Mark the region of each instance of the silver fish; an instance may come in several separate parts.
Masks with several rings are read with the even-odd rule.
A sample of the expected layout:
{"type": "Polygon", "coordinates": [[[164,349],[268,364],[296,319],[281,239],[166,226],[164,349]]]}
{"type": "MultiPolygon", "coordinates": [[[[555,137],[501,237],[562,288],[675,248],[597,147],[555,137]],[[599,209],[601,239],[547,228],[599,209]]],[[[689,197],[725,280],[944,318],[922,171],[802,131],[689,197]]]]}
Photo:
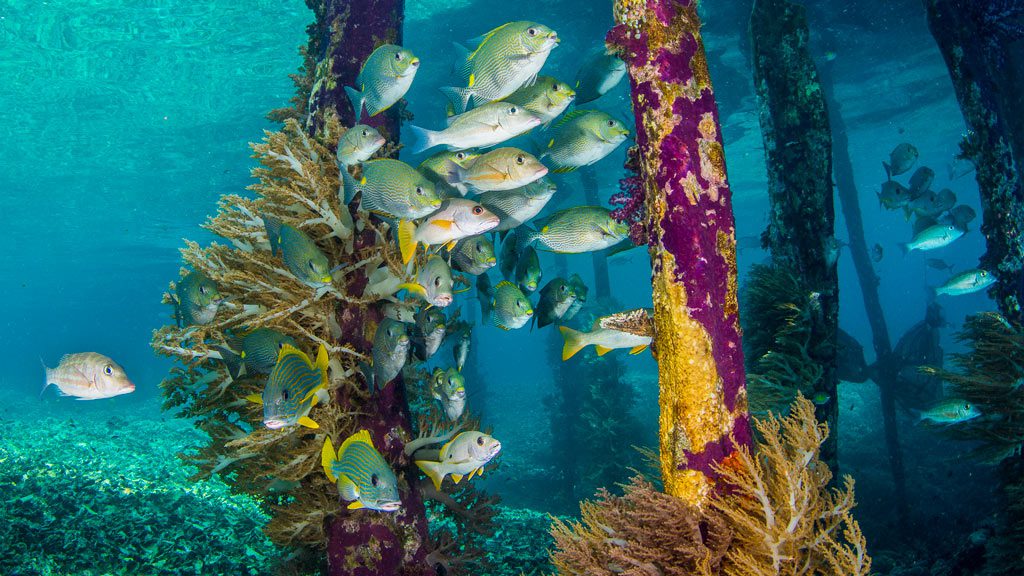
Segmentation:
{"type": "Polygon", "coordinates": [[[93,352],[66,354],[60,361],[57,367],[52,369],[43,364],[45,377],[43,392],[51,385],[56,386],[62,395],[75,397],[79,400],[91,400],[107,398],[130,393],[135,391],[135,386],[128,378],[123,368],[107,356],[93,352]]]}

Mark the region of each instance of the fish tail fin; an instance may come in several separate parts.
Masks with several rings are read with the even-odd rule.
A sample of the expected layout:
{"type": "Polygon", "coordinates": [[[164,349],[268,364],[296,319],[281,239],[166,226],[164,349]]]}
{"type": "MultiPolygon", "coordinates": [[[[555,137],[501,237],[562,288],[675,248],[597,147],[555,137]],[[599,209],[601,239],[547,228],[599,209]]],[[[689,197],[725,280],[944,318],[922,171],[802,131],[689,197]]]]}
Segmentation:
{"type": "Polygon", "coordinates": [[[325,474],[332,483],[332,484],[337,482],[337,478],[334,474],[332,469],[333,465],[337,458],[330,436],[328,434],[325,438],[321,453],[321,463],[325,474]]]}
{"type": "Polygon", "coordinates": [[[440,462],[422,460],[418,460],[414,462],[432,481],[436,489],[440,492],[445,474],[442,470],[440,462]]]}
{"type": "Polygon", "coordinates": [[[446,181],[453,186],[465,183],[468,178],[468,170],[449,160],[446,163],[445,172],[444,176],[446,181]]]}
{"type": "Polygon", "coordinates": [[[408,264],[415,254],[418,243],[415,239],[416,226],[412,221],[406,220],[399,221],[397,232],[398,242],[402,258],[404,264],[408,264]]]}
{"type": "Polygon", "coordinates": [[[324,344],[322,342],[319,346],[314,366],[321,374],[321,386],[326,389],[329,383],[328,370],[329,359],[328,352],[324,344]]]}
{"type": "Polygon", "coordinates": [[[275,218],[265,215],[262,216],[264,223],[266,232],[270,246],[272,256],[276,256],[277,254],[280,238],[281,221],[275,218]]]}
{"type": "Polygon", "coordinates": [[[408,145],[411,153],[417,154],[433,147],[440,143],[437,141],[439,132],[430,130],[410,124],[405,127],[409,130],[411,140],[408,145]]]}
{"type": "Polygon", "coordinates": [[[564,326],[558,326],[563,337],[564,343],[562,354],[562,360],[566,361],[583,349],[587,344],[584,333],[564,326]]]}
{"type": "Polygon", "coordinates": [[[367,384],[367,387],[370,393],[373,394],[375,386],[374,385],[374,376],[372,368],[369,363],[363,362],[358,362],[359,369],[363,376],[367,384]]]}
{"type": "Polygon", "coordinates": [[[348,205],[353,199],[357,190],[357,183],[355,179],[347,170],[343,169],[340,170],[342,181],[341,194],[338,195],[343,204],[348,205]]]}
{"type": "Polygon", "coordinates": [[[44,384],[40,392],[40,400],[51,384],[51,380],[50,376],[52,371],[45,363],[40,356],[40,362],[44,370],[44,384]]]}
{"type": "Polygon", "coordinates": [[[883,160],[882,165],[887,175],[887,180],[891,180],[892,176],[891,165],[883,160]]]}
{"type": "Polygon", "coordinates": [[[457,115],[462,114],[467,110],[470,98],[474,92],[471,88],[449,87],[441,87],[440,90],[451,102],[457,115]]]}
{"type": "Polygon", "coordinates": [[[214,349],[220,353],[224,364],[227,369],[232,380],[238,380],[242,374],[243,364],[241,356],[225,347],[218,346],[214,349]]]}
{"type": "Polygon", "coordinates": [[[363,93],[350,86],[345,86],[345,91],[351,103],[354,112],[354,116],[357,121],[362,117],[365,99],[363,93]]]}
{"type": "Polygon", "coordinates": [[[907,256],[910,251],[909,243],[899,243],[898,245],[900,249],[903,256],[907,256]]]}

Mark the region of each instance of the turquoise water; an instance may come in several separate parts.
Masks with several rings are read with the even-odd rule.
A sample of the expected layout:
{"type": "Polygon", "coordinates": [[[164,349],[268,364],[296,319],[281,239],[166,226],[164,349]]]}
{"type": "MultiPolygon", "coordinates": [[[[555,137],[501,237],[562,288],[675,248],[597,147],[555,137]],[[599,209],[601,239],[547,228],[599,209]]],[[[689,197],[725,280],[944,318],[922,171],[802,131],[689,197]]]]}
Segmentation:
{"type": "MultiPolygon", "coordinates": [[[[5,302],[2,335],[9,361],[0,377],[0,484],[18,487],[0,500],[0,570],[4,573],[164,573],[268,573],[289,551],[276,549],[256,528],[267,520],[258,503],[215,480],[193,484],[174,454],[203,444],[203,435],[161,409],[159,384],[173,364],[151,353],[150,332],[172,321],[160,296],[178,272],[183,237],[207,244],[213,236],[200,227],[224,193],[241,193],[252,181],[249,143],[278,128],[263,115],[288,103],[312,12],[301,2],[15,1],[0,6],[0,224],[9,248],[0,252],[0,294],[5,302]],[[53,368],[65,352],[102,351],[122,364],[138,388],[134,394],[95,402],[75,402],[49,393],[40,401],[41,361],[53,368]],[[132,538],[98,532],[108,521],[132,533],[132,538]],[[79,523],[62,517],[79,506],[91,508],[79,523]]],[[[875,267],[893,341],[923,317],[927,287],[945,279],[918,254],[901,258],[896,243],[909,241],[909,226],[901,213],[881,211],[874,194],[884,177],[880,163],[897,143],[911,141],[937,174],[934,190],[948,186],[979,213],[977,186],[970,175],[950,180],[947,170],[964,129],[948,75],[917,2],[860,6],[864,19],[851,17],[845,3],[830,1],[811,11],[815,56],[834,69],[869,237],[886,251],[875,267]]],[[[504,499],[499,520],[509,527],[487,543],[492,557],[510,573],[539,568],[544,557],[529,542],[545,542],[546,513],[575,515],[577,500],[591,496],[596,485],[554,486],[566,474],[556,456],[561,438],[545,401],[564,387],[548,358],[561,344],[552,332],[477,330],[476,368],[487,381],[487,391],[469,394],[503,445],[500,467],[478,483],[504,499]]],[[[840,467],[858,480],[859,514],[874,550],[909,570],[931,558],[947,558],[993,510],[990,470],[960,456],[966,449],[914,425],[910,411],[899,412],[914,528],[941,526],[941,534],[917,541],[896,526],[876,389],[870,382],[840,386],[840,467]]],[[[563,39],[543,72],[562,78],[573,77],[581,53],[599,44],[611,21],[610,2],[521,2],[507,7],[476,1],[409,0],[404,43],[425,62],[407,98],[417,124],[440,127],[444,102],[436,89],[449,83],[451,41],[464,41],[508,20],[523,18],[549,23],[563,39]]],[[[705,9],[709,61],[719,103],[740,238],[758,235],[766,225],[766,175],[746,40],[747,2],[730,2],[705,9]]],[[[650,357],[618,354],[634,427],[629,437],[607,439],[624,446],[656,444],[657,398],[656,366],[650,357]]],[[[649,265],[641,250],[609,259],[611,293],[622,309],[650,306],[649,265]]],[[[839,260],[842,326],[870,350],[871,339],[850,257],[844,249],[839,260]]],[[[946,352],[958,350],[952,336],[968,313],[994,308],[983,293],[942,300],[948,325],[941,333],[946,352]]],[[[972,232],[940,255],[959,270],[973,266],[985,247],[976,222],[972,232]]],[[[625,147],[597,164],[600,201],[617,192],[625,147]]],[[[595,104],[619,117],[628,116],[628,90],[623,83],[595,104]]],[[[562,208],[584,202],[579,176],[560,178],[562,208]]],[[[594,272],[590,255],[572,255],[566,261],[594,289],[594,272]]],[[[625,481],[641,458],[601,464],[612,469],[603,480],[625,481]]],[[[739,252],[741,275],[768,255],[753,246],[739,252]]],[[[464,295],[455,301],[468,313],[477,303],[464,295]]],[[[552,254],[541,255],[545,270],[556,264],[552,254]]],[[[836,236],[847,237],[840,217],[836,236]]]]}

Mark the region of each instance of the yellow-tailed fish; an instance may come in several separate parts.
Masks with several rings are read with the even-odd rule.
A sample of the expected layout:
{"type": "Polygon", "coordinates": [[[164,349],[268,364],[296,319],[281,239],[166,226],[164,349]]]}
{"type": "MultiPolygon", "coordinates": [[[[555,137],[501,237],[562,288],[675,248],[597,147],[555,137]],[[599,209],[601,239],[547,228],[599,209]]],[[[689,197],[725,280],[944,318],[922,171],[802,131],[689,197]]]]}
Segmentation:
{"type": "Polygon", "coordinates": [[[52,369],[43,364],[45,376],[43,391],[52,385],[56,386],[62,396],[70,396],[82,400],[102,399],[135,392],[135,386],[128,378],[123,368],[107,356],[93,352],[67,354],[62,357],[57,367],[52,369]]]}
{"type": "Polygon", "coordinates": [[[376,159],[367,161],[362,164],[362,175],[358,181],[346,171],[342,171],[343,187],[343,200],[346,204],[358,193],[363,193],[360,204],[362,209],[392,219],[416,219],[425,217],[435,211],[441,203],[433,184],[425,175],[403,162],[391,159],[376,159]]]}
{"type": "Polygon", "coordinates": [[[576,97],[576,92],[565,83],[549,76],[539,76],[533,84],[521,87],[502,101],[519,105],[539,117],[542,124],[546,125],[566,110],[576,97]]]}
{"type": "Polygon", "coordinates": [[[436,153],[422,161],[417,169],[427,177],[434,185],[439,197],[443,198],[466,196],[467,190],[465,186],[452,186],[446,180],[448,172],[448,162],[452,162],[464,167],[481,154],[474,150],[450,150],[436,153]]]}
{"type": "Polygon", "coordinates": [[[591,110],[576,110],[563,117],[555,127],[553,136],[548,142],[546,151],[539,157],[557,173],[565,173],[581,167],[593,164],[605,157],[623,143],[629,135],[629,131],[622,122],[601,111],[591,110]]]}
{"type": "Polygon", "coordinates": [[[450,98],[458,113],[467,109],[470,98],[477,105],[506,97],[522,86],[533,83],[551,51],[560,42],[556,32],[544,25],[525,21],[516,21],[502,25],[477,39],[474,49],[465,56],[461,71],[466,87],[447,87],[440,89],[450,98]]]}
{"type": "Polygon", "coordinates": [[[451,367],[446,371],[439,367],[434,370],[432,378],[432,395],[440,403],[447,418],[452,421],[459,419],[464,411],[466,402],[465,380],[461,373],[455,367],[451,367]]]}
{"type": "Polygon", "coordinates": [[[426,361],[436,353],[444,339],[447,331],[446,318],[443,312],[437,308],[424,308],[414,315],[414,336],[413,341],[414,353],[419,360],[426,361]]]}
{"type": "Polygon", "coordinates": [[[497,262],[492,241],[482,235],[461,239],[451,251],[452,265],[455,269],[472,275],[478,275],[483,273],[494,266],[497,262]]]}
{"type": "Polygon", "coordinates": [[[483,154],[464,167],[452,162],[448,163],[447,181],[453,186],[464,185],[470,190],[478,193],[487,191],[510,190],[527,185],[548,174],[548,169],[534,156],[517,148],[503,147],[483,154]]]}
{"type": "Polygon", "coordinates": [[[491,102],[459,115],[448,118],[448,125],[445,129],[437,131],[428,130],[414,125],[406,125],[411,134],[410,151],[415,154],[436,146],[445,145],[454,150],[491,147],[528,131],[542,122],[539,116],[517,104],[505,102],[491,102]]]}
{"type": "Polygon", "coordinates": [[[964,235],[965,231],[951,224],[936,224],[926,228],[915,235],[912,241],[908,243],[901,243],[900,247],[905,255],[911,251],[915,250],[926,251],[937,249],[947,246],[964,235]]]}
{"type": "Polygon", "coordinates": [[[995,275],[983,269],[972,269],[956,275],[939,287],[935,288],[935,295],[963,295],[978,292],[992,285],[996,280],[995,275]]]}
{"type": "Polygon", "coordinates": [[[376,48],[364,63],[356,79],[358,89],[350,87],[345,88],[353,107],[357,120],[361,115],[364,105],[368,116],[374,116],[389,108],[400,100],[408,91],[419,68],[420,60],[412,52],[397,45],[385,44],[376,48]]]}
{"type": "Polygon", "coordinates": [[[502,281],[490,289],[488,280],[482,283],[479,279],[486,279],[487,275],[479,275],[477,285],[480,293],[482,316],[489,319],[492,324],[504,330],[508,330],[520,328],[528,322],[533,314],[533,308],[525,294],[514,284],[508,281],[502,281]]]}
{"type": "Polygon", "coordinates": [[[449,198],[444,201],[439,209],[417,225],[407,220],[400,221],[397,232],[400,250],[405,263],[409,262],[415,253],[417,246],[422,245],[426,247],[441,245],[453,247],[458,240],[490,231],[498,225],[499,218],[477,202],[462,198],[449,198]]]}
{"type": "Polygon", "coordinates": [[[345,440],[335,453],[330,437],[326,437],[321,453],[321,462],[325,474],[331,482],[336,484],[340,497],[349,502],[348,509],[364,508],[385,512],[394,512],[401,507],[396,476],[381,454],[377,451],[367,430],[361,430],[345,440]]]}
{"type": "Polygon", "coordinates": [[[274,366],[281,350],[285,344],[298,348],[298,344],[292,337],[270,328],[260,328],[239,334],[233,334],[228,338],[227,347],[217,347],[232,379],[259,374],[268,374],[274,366]]]}
{"type": "Polygon", "coordinates": [[[375,332],[371,354],[372,360],[372,368],[366,372],[370,390],[374,390],[385,386],[400,373],[408,358],[410,343],[406,324],[390,318],[384,318],[379,324],[375,332]]]}
{"type": "Polygon", "coordinates": [[[312,240],[302,231],[273,217],[265,216],[263,218],[272,256],[280,254],[290,272],[300,281],[312,287],[319,287],[332,283],[332,278],[328,259],[312,240]]]}
{"type": "Polygon", "coordinates": [[[262,394],[248,396],[249,400],[263,405],[263,424],[270,429],[278,429],[300,425],[309,428],[319,428],[318,424],[309,417],[310,411],[320,400],[328,385],[328,352],[322,343],[319,347],[315,363],[303,352],[287,343],[280,348],[277,360],[271,372],[262,394]]]}
{"type": "Polygon", "coordinates": [[[207,324],[213,320],[221,304],[224,300],[214,282],[202,272],[192,271],[177,283],[175,291],[175,319],[179,327],[207,324]]]}
{"type": "Polygon", "coordinates": [[[583,332],[559,325],[564,341],[562,356],[563,361],[567,360],[587,346],[594,345],[599,357],[614,349],[629,348],[631,354],[638,354],[648,347],[652,340],[653,329],[650,310],[638,309],[599,318],[595,321],[590,332],[583,332]]]}
{"type": "Polygon", "coordinates": [[[367,160],[382,147],[386,140],[375,128],[362,124],[357,124],[345,132],[340,139],[337,148],[336,157],[340,168],[345,169],[349,166],[359,164],[367,160]]]}
{"type": "Polygon", "coordinates": [[[577,73],[574,84],[577,94],[577,105],[581,105],[597,99],[605,94],[613,88],[626,76],[626,64],[617,56],[603,48],[593,52],[590,56],[583,61],[577,73]]]}
{"type": "Polygon", "coordinates": [[[453,281],[450,267],[444,258],[432,253],[416,275],[415,282],[409,282],[401,284],[398,290],[405,289],[414,294],[433,306],[444,307],[450,305],[453,299],[453,281]]]}
{"type": "Polygon", "coordinates": [[[474,474],[481,475],[483,467],[488,463],[500,452],[501,444],[494,438],[480,431],[468,431],[459,434],[441,448],[438,461],[426,460],[416,460],[417,465],[433,482],[436,489],[440,490],[443,481],[446,476],[451,475],[453,480],[457,485],[467,474],[470,480],[474,474]]]}
{"type": "Polygon", "coordinates": [[[531,246],[526,246],[518,256],[515,272],[516,283],[523,292],[528,294],[533,292],[537,289],[542,277],[542,272],[537,251],[531,246]]]}
{"type": "Polygon", "coordinates": [[[494,228],[494,232],[503,232],[517,227],[527,222],[536,216],[546,206],[557,190],[557,186],[549,179],[545,177],[524,186],[510,190],[485,192],[476,197],[479,202],[500,218],[500,223],[494,228]]]}
{"type": "Polygon", "coordinates": [[[614,219],[608,209],[600,206],[576,206],[552,214],[543,221],[539,230],[531,230],[526,227],[522,228],[519,235],[525,246],[535,241],[543,248],[560,253],[580,253],[601,250],[614,245],[626,238],[628,234],[628,226],[614,219]]]}

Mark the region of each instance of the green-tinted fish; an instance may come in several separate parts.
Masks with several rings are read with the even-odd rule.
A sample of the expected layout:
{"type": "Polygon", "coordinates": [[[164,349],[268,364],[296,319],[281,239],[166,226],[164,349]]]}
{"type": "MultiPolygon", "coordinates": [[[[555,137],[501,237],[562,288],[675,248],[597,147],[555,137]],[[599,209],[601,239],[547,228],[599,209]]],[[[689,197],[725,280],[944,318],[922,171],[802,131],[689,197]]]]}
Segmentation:
{"type": "Polygon", "coordinates": [[[591,53],[589,57],[583,61],[576,75],[575,86],[578,94],[577,105],[581,105],[592,101],[602,96],[612,89],[626,76],[626,65],[619,57],[603,48],[591,53]]]}
{"type": "Polygon", "coordinates": [[[827,405],[831,401],[831,397],[827,392],[819,391],[814,394],[811,399],[813,404],[817,406],[823,406],[827,405]]]}
{"type": "Polygon", "coordinates": [[[432,395],[441,405],[447,418],[453,421],[460,418],[465,408],[466,401],[465,380],[463,376],[455,367],[451,367],[446,371],[439,367],[434,370],[432,378],[432,395]]]}
{"type": "Polygon", "coordinates": [[[412,52],[397,45],[383,44],[374,50],[363,65],[356,80],[358,89],[346,86],[346,90],[357,118],[361,116],[364,105],[368,115],[372,117],[389,108],[400,100],[408,91],[419,68],[420,60],[412,52]]]}
{"type": "Polygon", "coordinates": [[[531,246],[527,246],[519,256],[517,263],[515,272],[516,282],[520,289],[527,293],[531,293],[536,290],[542,277],[542,271],[536,250],[531,246]]]}
{"type": "Polygon", "coordinates": [[[414,255],[419,244],[424,246],[447,245],[452,248],[458,240],[487,232],[499,225],[499,217],[477,202],[463,198],[449,198],[444,200],[439,209],[428,217],[418,225],[406,219],[399,223],[397,235],[403,262],[408,263],[414,255]]]}
{"type": "Polygon", "coordinates": [[[177,283],[175,291],[176,300],[175,307],[175,317],[178,327],[207,324],[213,320],[221,304],[224,300],[214,282],[202,272],[192,271],[177,283]]]}
{"type": "Polygon", "coordinates": [[[413,341],[415,354],[421,360],[426,361],[436,353],[445,337],[447,329],[445,315],[439,308],[421,309],[415,316],[415,328],[413,341]]]}
{"type": "Polygon", "coordinates": [[[475,475],[482,475],[482,468],[498,454],[501,448],[500,442],[488,435],[478,431],[461,432],[441,448],[438,461],[422,460],[416,460],[416,464],[433,482],[436,489],[440,490],[444,478],[450,474],[457,485],[467,473],[470,479],[475,475]]]}
{"type": "Polygon", "coordinates": [[[465,186],[456,187],[449,184],[446,179],[448,172],[448,161],[463,167],[468,166],[471,161],[480,156],[480,153],[474,150],[442,151],[432,155],[426,159],[418,166],[418,170],[426,176],[434,185],[440,197],[454,197],[465,196],[467,191],[465,186]]]}
{"type": "Polygon", "coordinates": [[[959,238],[964,235],[964,231],[951,224],[936,224],[923,230],[915,236],[911,242],[900,244],[901,248],[905,254],[911,251],[916,250],[926,251],[941,248],[947,246],[959,238]]]}
{"type": "Polygon", "coordinates": [[[343,201],[347,204],[358,192],[362,193],[361,206],[364,210],[376,213],[388,218],[408,220],[422,218],[437,210],[441,203],[433,184],[425,175],[403,162],[391,159],[376,159],[363,162],[361,179],[357,181],[345,171],[342,172],[344,192],[343,201]]]}
{"type": "Polygon", "coordinates": [[[501,241],[501,250],[499,260],[499,268],[504,279],[509,280],[514,279],[520,250],[519,230],[514,230],[501,241]]]}
{"type": "Polygon", "coordinates": [[[465,364],[471,344],[471,328],[467,328],[459,337],[453,349],[453,356],[456,363],[457,370],[461,372],[465,364]]]}
{"type": "Polygon", "coordinates": [[[500,222],[494,231],[501,232],[515,228],[535,217],[546,205],[557,191],[557,187],[552,181],[545,177],[522,187],[504,191],[495,191],[485,192],[476,197],[479,202],[500,218],[500,222]]]}
{"type": "Polygon", "coordinates": [[[332,278],[328,259],[312,240],[302,231],[273,217],[263,216],[272,256],[280,253],[284,262],[293,275],[302,282],[312,287],[319,287],[332,283],[332,278]]]}
{"type": "Polygon", "coordinates": [[[563,117],[555,127],[554,134],[548,143],[546,151],[540,157],[556,174],[572,171],[580,167],[593,164],[608,155],[626,140],[629,131],[622,122],[601,111],[591,110],[576,110],[563,117]]]}
{"type": "Polygon", "coordinates": [[[904,206],[905,215],[909,218],[912,213],[920,217],[933,218],[937,217],[942,211],[938,208],[937,203],[938,199],[936,193],[929,191],[925,191],[904,206]]]}
{"type": "Polygon", "coordinates": [[[538,327],[540,328],[562,319],[576,300],[576,296],[569,281],[559,276],[550,281],[541,289],[539,300],[534,318],[538,327]]]}
{"type": "MultiPolygon", "coordinates": [[[[520,328],[528,322],[533,314],[533,309],[528,299],[518,287],[508,281],[502,281],[492,288],[488,286],[484,289],[485,293],[481,294],[482,315],[487,318],[494,325],[504,330],[520,328]]],[[[480,275],[477,279],[486,278],[486,275],[480,275]]],[[[478,279],[478,289],[482,286],[478,279]]]]}
{"type": "Polygon", "coordinates": [[[578,274],[574,274],[569,278],[569,283],[573,293],[575,300],[563,316],[563,321],[569,321],[575,316],[587,301],[589,289],[584,283],[578,274]]]}
{"type": "Polygon", "coordinates": [[[433,254],[428,257],[426,262],[417,274],[415,282],[407,282],[400,285],[398,289],[405,289],[421,298],[429,304],[440,307],[445,307],[451,304],[453,297],[453,280],[450,268],[445,259],[438,255],[433,254]]]}
{"type": "Polygon", "coordinates": [[[956,203],[957,198],[954,192],[948,189],[943,189],[936,195],[936,209],[941,213],[952,209],[956,203]]]}
{"type": "Polygon", "coordinates": [[[305,353],[286,343],[281,348],[262,395],[250,395],[249,400],[263,405],[263,422],[266,427],[273,430],[299,425],[315,429],[320,426],[308,416],[311,410],[318,402],[321,396],[317,393],[328,388],[328,353],[322,343],[319,347],[316,360],[314,364],[305,353]]]}
{"type": "Polygon", "coordinates": [[[543,124],[549,123],[562,113],[573,101],[576,93],[566,84],[548,76],[538,76],[535,82],[520,88],[502,101],[518,105],[538,116],[543,124]]]}
{"type": "Polygon", "coordinates": [[[62,357],[57,367],[52,369],[43,364],[45,377],[42,392],[52,385],[56,386],[62,396],[71,396],[81,400],[89,400],[102,399],[135,392],[135,386],[128,378],[123,368],[107,356],[93,352],[68,354],[62,357]]]}
{"type": "Polygon", "coordinates": [[[972,269],[956,275],[940,286],[935,289],[935,295],[960,295],[978,292],[995,283],[996,279],[994,275],[983,269],[972,269]]]}
{"type": "Polygon", "coordinates": [[[271,372],[284,345],[289,345],[298,348],[297,342],[290,336],[269,328],[260,328],[229,338],[228,343],[229,347],[217,347],[232,379],[259,374],[266,374],[271,372]]]}
{"type": "Polygon", "coordinates": [[[924,166],[920,166],[912,175],[909,182],[909,187],[911,198],[916,198],[929,191],[934,180],[935,172],[931,168],[924,166]]]}
{"type": "Polygon", "coordinates": [[[507,147],[495,149],[480,156],[468,164],[465,168],[453,162],[449,162],[447,178],[448,183],[454,186],[464,185],[470,190],[478,193],[496,190],[510,190],[524,186],[539,179],[548,173],[548,169],[532,155],[516,148],[507,147]]]}
{"type": "Polygon", "coordinates": [[[977,417],[982,415],[976,406],[967,401],[953,398],[955,399],[947,399],[938,403],[927,410],[920,413],[919,422],[929,421],[938,424],[951,424],[960,423],[977,417]]]}
{"type": "Polygon", "coordinates": [[[888,163],[883,161],[883,166],[889,178],[907,172],[917,161],[919,154],[918,150],[912,145],[908,143],[901,143],[894,148],[890,155],[890,159],[888,163]]]}
{"type": "Polygon", "coordinates": [[[382,388],[399,374],[407,361],[410,343],[406,324],[390,318],[386,318],[381,321],[376,330],[374,337],[371,355],[372,359],[372,368],[367,375],[371,391],[377,388],[382,388]]]}
{"type": "Polygon", "coordinates": [[[525,246],[535,241],[548,250],[563,253],[580,253],[601,250],[614,245],[626,238],[629,230],[627,224],[615,220],[608,209],[600,206],[576,206],[552,214],[544,221],[539,230],[535,231],[524,228],[526,233],[520,235],[525,246]]]}
{"type": "Polygon", "coordinates": [[[484,148],[493,146],[524,133],[543,122],[541,117],[520,105],[503,101],[488,103],[459,115],[448,118],[448,125],[445,129],[437,131],[428,130],[414,125],[407,125],[411,134],[410,151],[415,154],[436,146],[445,145],[452,149],[484,148]]]}
{"type": "Polygon", "coordinates": [[[340,448],[335,452],[330,437],[325,438],[321,454],[321,461],[325,474],[332,483],[336,483],[341,498],[349,502],[348,509],[357,509],[364,508],[385,512],[394,512],[401,507],[396,476],[381,454],[374,447],[370,433],[366,430],[361,430],[344,441],[340,448]]]}
{"type": "Polygon", "coordinates": [[[481,37],[473,50],[465,56],[461,71],[466,87],[447,87],[440,89],[449,97],[459,113],[467,108],[470,97],[476,105],[508,97],[520,87],[533,83],[551,51],[559,42],[556,32],[544,25],[523,21],[517,21],[502,25],[481,37]]]}
{"type": "Polygon", "coordinates": [[[492,241],[481,235],[464,238],[458,242],[451,252],[453,267],[457,270],[473,275],[478,275],[485,272],[496,264],[496,258],[492,241]]]}
{"type": "Polygon", "coordinates": [[[976,213],[972,208],[966,205],[958,205],[951,209],[950,212],[951,223],[960,229],[966,231],[969,223],[975,219],[976,213]]]}
{"type": "Polygon", "coordinates": [[[879,201],[879,205],[891,210],[906,206],[910,201],[910,191],[904,185],[892,180],[888,180],[882,184],[881,192],[877,193],[879,201]]]}
{"type": "Polygon", "coordinates": [[[589,345],[594,345],[599,357],[614,349],[629,348],[631,354],[639,354],[649,346],[652,340],[651,311],[639,309],[600,318],[595,321],[590,332],[583,332],[559,325],[564,341],[562,356],[564,362],[589,345]]]}
{"type": "Polygon", "coordinates": [[[340,168],[345,169],[349,166],[362,163],[367,160],[382,147],[386,140],[375,128],[362,124],[357,124],[345,132],[340,139],[337,148],[336,156],[340,168]]]}

